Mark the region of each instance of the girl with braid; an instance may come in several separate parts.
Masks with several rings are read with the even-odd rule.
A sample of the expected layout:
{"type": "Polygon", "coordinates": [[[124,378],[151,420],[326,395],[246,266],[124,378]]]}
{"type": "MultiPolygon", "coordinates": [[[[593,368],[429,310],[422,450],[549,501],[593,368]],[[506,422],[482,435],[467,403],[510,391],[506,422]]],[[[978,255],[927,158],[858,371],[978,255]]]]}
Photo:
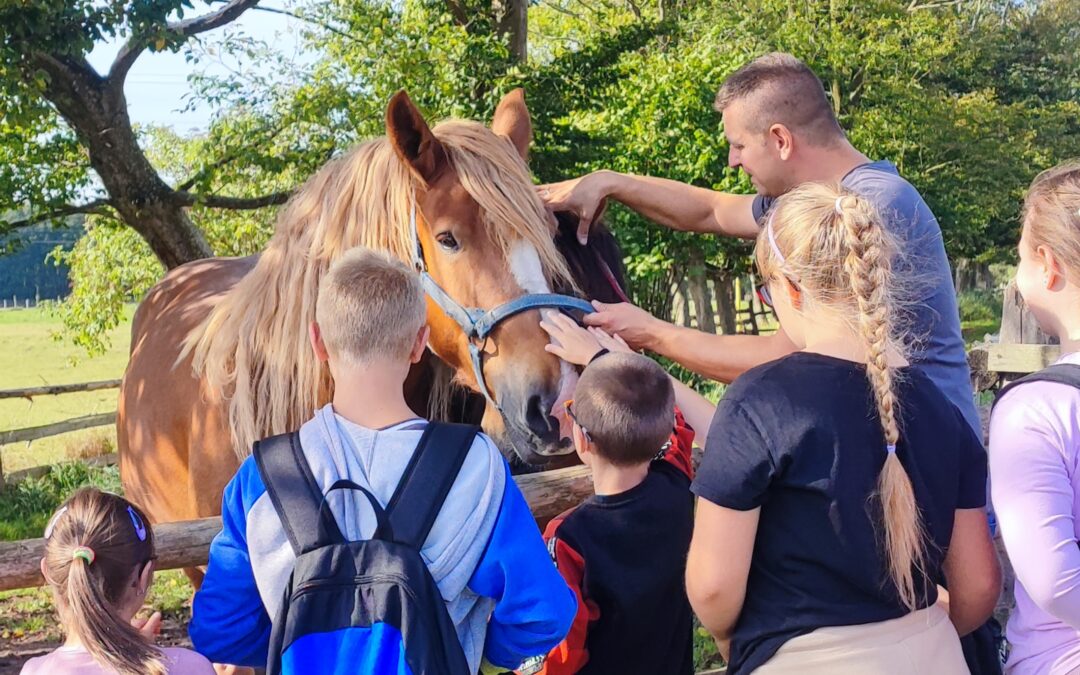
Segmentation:
{"type": "Polygon", "coordinates": [[[756,261],[765,284],[759,291],[799,350],[748,371],[729,387],[712,420],[704,458],[691,490],[699,497],[687,569],[687,590],[691,604],[729,662],[728,675],[789,673],[883,675],[968,673],[958,637],[980,626],[991,613],[1000,589],[1000,572],[985,518],[986,458],[982,446],[961,413],[927,376],[906,361],[894,265],[899,251],[870,202],[835,185],[807,183],[778,198],[756,243],[756,261]]]}
{"type": "Polygon", "coordinates": [[[133,619],[144,602],[153,577],[154,557],[153,533],[142,511],[119,496],[89,487],[77,491],[53,516],[45,531],[45,554],[41,561],[41,572],[51,589],[66,636],[66,643],[49,654],[29,660],[20,672],[24,675],[179,675],[213,675],[214,669],[204,657],[189,650],[177,648],[160,649],[154,645],[154,634],[160,627],[161,616],[157,612],[147,620],[133,619]]]}

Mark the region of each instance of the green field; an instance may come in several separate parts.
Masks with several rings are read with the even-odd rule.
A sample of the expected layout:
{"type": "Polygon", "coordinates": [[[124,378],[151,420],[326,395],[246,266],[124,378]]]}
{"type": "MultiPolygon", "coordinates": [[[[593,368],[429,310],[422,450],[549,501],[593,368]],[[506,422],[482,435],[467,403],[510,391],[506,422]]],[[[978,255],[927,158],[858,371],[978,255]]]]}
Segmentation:
{"type": "MultiPolygon", "coordinates": [[[[81,349],[66,342],[58,342],[52,336],[63,328],[59,321],[40,309],[0,311],[0,389],[96,381],[122,377],[128,358],[131,307],[124,322],[110,333],[111,346],[104,355],[90,358],[81,349]]],[[[117,389],[36,397],[32,401],[24,399],[0,399],[0,431],[42,425],[85,415],[110,412],[116,409],[117,389]]],[[[25,468],[112,450],[115,446],[115,432],[110,426],[65,434],[32,442],[0,446],[0,457],[5,474],[25,468]]]]}

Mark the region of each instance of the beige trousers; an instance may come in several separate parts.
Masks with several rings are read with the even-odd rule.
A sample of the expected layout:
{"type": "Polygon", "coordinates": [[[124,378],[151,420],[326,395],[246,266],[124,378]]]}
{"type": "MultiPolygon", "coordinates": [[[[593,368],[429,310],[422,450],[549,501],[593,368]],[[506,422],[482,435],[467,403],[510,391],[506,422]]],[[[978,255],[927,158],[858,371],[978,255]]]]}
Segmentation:
{"type": "Polygon", "coordinates": [[[752,672],[757,675],[968,675],[958,636],[945,611],[938,604],[893,620],[863,625],[822,628],[790,640],[763,666],[752,672]]]}

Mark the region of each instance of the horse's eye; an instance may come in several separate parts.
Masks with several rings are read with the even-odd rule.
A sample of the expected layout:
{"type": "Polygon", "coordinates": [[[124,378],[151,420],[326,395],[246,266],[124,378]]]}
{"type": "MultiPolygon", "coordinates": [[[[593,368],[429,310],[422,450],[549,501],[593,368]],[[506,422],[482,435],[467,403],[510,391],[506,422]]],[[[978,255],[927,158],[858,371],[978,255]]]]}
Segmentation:
{"type": "Polygon", "coordinates": [[[460,247],[458,242],[450,232],[444,232],[436,235],[436,240],[443,249],[452,252],[458,251],[460,247]]]}

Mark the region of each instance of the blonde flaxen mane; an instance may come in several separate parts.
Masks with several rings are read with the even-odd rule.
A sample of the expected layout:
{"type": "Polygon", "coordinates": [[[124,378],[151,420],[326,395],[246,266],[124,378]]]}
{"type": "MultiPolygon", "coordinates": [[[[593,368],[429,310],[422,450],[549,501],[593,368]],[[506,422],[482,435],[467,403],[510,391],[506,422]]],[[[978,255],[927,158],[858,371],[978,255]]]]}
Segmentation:
{"type": "MultiPolygon", "coordinates": [[[[255,440],[297,428],[332,397],[332,384],[326,366],[317,361],[307,340],[308,324],[314,319],[319,283],[332,262],[349,248],[360,246],[385,251],[408,263],[414,246],[409,220],[414,192],[425,187],[396,154],[390,142],[384,137],[365,142],[323,166],[284,206],[271,239],[252,271],[214,308],[204,322],[187,337],[180,361],[191,353],[195,375],[213,392],[218,392],[228,401],[228,418],[235,452],[241,460],[248,455],[255,440]]],[[[513,244],[524,239],[535,247],[549,281],[570,281],[570,273],[554,245],[542,206],[534,191],[527,166],[509,141],[474,121],[449,120],[434,127],[433,132],[444,148],[461,184],[479,205],[485,224],[506,261],[513,244]]]]}

